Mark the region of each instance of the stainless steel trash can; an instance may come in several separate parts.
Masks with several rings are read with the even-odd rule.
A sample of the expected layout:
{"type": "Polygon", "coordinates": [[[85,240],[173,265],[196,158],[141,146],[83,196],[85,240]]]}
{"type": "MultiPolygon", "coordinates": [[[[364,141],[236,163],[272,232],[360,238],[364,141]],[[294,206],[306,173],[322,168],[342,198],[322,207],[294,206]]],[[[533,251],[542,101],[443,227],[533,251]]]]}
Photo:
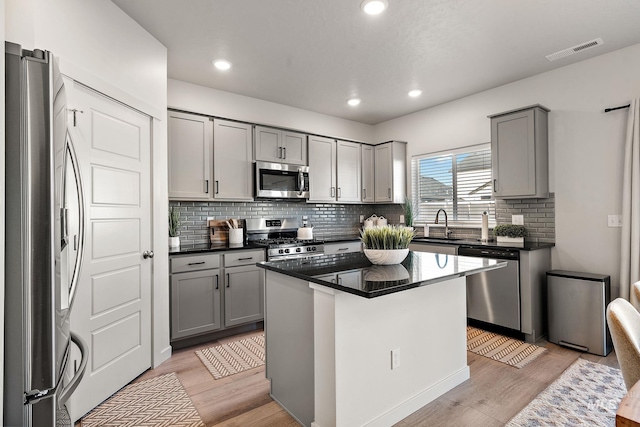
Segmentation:
{"type": "Polygon", "coordinates": [[[610,276],[604,275],[558,270],[547,271],[547,298],[549,334],[549,341],[553,343],[589,353],[605,356],[612,350],[612,340],[606,322],[606,308],[611,299],[610,288],[610,276]]]}

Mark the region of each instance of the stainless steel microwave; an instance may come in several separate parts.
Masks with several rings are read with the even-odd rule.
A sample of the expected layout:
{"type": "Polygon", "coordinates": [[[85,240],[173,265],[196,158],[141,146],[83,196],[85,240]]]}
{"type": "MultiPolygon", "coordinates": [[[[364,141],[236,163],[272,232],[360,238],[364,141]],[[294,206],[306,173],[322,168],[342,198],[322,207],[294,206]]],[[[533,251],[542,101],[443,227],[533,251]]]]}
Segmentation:
{"type": "Polygon", "coordinates": [[[256,197],[270,199],[309,199],[309,166],[303,166],[263,162],[255,162],[256,168],[255,174],[256,184],[256,197]]]}

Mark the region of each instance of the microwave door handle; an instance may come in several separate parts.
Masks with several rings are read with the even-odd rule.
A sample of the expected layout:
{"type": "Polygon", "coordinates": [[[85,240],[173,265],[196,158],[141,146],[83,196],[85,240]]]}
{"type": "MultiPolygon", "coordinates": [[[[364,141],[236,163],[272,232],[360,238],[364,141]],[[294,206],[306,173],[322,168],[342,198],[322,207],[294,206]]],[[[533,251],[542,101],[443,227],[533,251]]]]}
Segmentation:
{"type": "Polygon", "coordinates": [[[299,187],[298,195],[301,196],[303,195],[304,189],[304,177],[303,173],[301,169],[299,169],[298,172],[298,189],[299,187]]]}

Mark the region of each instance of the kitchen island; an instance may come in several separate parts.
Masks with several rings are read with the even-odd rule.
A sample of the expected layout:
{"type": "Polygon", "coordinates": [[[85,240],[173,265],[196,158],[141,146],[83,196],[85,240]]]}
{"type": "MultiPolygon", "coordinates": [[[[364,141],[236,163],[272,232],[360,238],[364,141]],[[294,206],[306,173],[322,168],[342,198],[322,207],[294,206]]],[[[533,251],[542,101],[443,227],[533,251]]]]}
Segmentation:
{"type": "Polygon", "coordinates": [[[266,272],[265,307],[266,373],[271,382],[271,396],[304,426],[385,426],[392,425],[469,378],[466,353],[466,275],[503,267],[504,261],[429,253],[410,252],[402,264],[389,266],[373,266],[362,253],[322,256],[283,261],[258,263],[266,272]]]}

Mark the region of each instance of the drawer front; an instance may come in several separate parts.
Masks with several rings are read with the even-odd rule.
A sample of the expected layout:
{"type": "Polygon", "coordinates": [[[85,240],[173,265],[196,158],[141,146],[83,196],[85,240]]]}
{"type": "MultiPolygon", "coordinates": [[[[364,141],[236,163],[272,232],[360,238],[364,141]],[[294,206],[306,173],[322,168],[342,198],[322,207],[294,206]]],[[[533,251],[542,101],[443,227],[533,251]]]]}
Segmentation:
{"type": "Polygon", "coordinates": [[[197,271],[206,269],[219,268],[220,266],[220,254],[207,254],[205,255],[201,255],[183,256],[173,257],[170,259],[171,263],[171,274],[176,273],[192,271],[197,271]]]}
{"type": "Polygon", "coordinates": [[[353,253],[354,252],[362,252],[362,241],[354,241],[352,242],[347,242],[324,244],[324,250],[325,254],[353,253]]]}
{"type": "Polygon", "coordinates": [[[265,260],[265,250],[252,250],[250,251],[239,251],[229,252],[224,254],[224,263],[225,267],[229,267],[247,265],[251,265],[265,260]]]}

